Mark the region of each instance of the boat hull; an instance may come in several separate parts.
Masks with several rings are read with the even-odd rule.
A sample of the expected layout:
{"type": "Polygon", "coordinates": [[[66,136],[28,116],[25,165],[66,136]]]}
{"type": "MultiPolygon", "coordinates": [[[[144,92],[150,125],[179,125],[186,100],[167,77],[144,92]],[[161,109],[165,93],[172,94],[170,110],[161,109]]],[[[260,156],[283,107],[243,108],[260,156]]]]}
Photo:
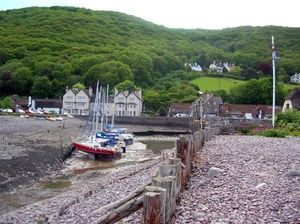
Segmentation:
{"type": "Polygon", "coordinates": [[[113,155],[117,154],[117,152],[115,148],[111,147],[112,148],[103,147],[99,144],[91,141],[92,142],[85,142],[83,143],[74,141],[73,144],[74,147],[79,150],[84,152],[89,153],[96,155],[113,155]]]}

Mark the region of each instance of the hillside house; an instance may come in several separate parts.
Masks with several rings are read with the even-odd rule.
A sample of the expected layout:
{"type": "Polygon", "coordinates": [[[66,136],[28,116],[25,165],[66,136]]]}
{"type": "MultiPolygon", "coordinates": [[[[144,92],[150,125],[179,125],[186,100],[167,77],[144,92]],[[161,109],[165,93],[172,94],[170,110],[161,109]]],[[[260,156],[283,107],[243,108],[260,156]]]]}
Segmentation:
{"type": "Polygon", "coordinates": [[[297,87],[293,89],[284,99],[285,100],[283,105],[282,110],[283,112],[288,109],[295,109],[300,110],[300,88],[297,87]]]}
{"type": "Polygon", "coordinates": [[[185,66],[188,66],[186,65],[190,66],[192,71],[202,72],[202,69],[200,65],[196,63],[185,63],[185,66]]]}
{"type": "Polygon", "coordinates": [[[290,77],[290,81],[293,83],[300,83],[300,73],[296,73],[290,77]]]}
{"type": "Polygon", "coordinates": [[[223,73],[223,70],[226,69],[228,71],[230,71],[230,68],[234,65],[231,65],[227,63],[215,62],[215,61],[209,66],[209,70],[211,71],[215,71],[221,73],[223,73]]]}

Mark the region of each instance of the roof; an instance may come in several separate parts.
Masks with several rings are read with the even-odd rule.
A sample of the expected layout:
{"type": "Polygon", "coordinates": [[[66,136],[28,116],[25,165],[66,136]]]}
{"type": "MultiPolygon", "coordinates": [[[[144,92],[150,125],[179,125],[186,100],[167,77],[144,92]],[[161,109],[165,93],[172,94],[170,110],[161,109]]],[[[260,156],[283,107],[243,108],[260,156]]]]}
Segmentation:
{"type": "Polygon", "coordinates": [[[46,107],[47,108],[62,108],[63,102],[63,100],[61,99],[34,99],[35,101],[35,107],[38,108],[38,107],[42,108],[46,107]]]}
{"type": "Polygon", "coordinates": [[[286,100],[290,100],[292,104],[292,107],[298,110],[300,110],[300,88],[297,87],[293,89],[284,99],[286,100]]]}
{"type": "MultiPolygon", "coordinates": [[[[266,113],[264,114],[272,114],[273,106],[265,105],[261,105],[243,104],[233,104],[225,103],[222,108],[222,113],[226,113],[236,111],[243,113],[243,114],[248,113],[253,113],[257,111],[258,110],[262,110],[266,113]]],[[[275,106],[275,114],[281,112],[281,107],[279,106],[275,106]]]]}
{"type": "Polygon", "coordinates": [[[190,109],[190,108],[192,104],[190,103],[172,103],[170,106],[170,108],[185,109],[190,109]]]}

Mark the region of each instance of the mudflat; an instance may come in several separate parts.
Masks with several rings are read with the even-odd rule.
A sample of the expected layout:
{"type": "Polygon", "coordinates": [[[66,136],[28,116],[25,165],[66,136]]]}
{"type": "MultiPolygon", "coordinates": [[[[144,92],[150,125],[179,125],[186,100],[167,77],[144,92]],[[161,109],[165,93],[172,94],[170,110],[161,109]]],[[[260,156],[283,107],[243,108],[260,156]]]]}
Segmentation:
{"type": "Polygon", "coordinates": [[[12,191],[21,185],[25,185],[48,177],[60,171],[63,165],[62,160],[70,148],[72,140],[78,136],[82,129],[83,121],[75,118],[64,117],[62,121],[57,121],[39,120],[32,117],[28,118],[12,116],[0,116],[0,194],[12,191]]]}

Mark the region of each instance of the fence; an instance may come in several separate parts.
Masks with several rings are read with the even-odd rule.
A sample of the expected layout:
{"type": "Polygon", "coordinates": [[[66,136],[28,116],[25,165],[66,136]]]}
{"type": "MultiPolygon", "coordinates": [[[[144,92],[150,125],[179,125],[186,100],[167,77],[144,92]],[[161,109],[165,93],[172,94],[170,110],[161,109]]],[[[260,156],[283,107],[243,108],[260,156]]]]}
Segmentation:
{"type": "Polygon", "coordinates": [[[189,182],[194,160],[197,152],[201,150],[205,141],[212,140],[213,136],[221,133],[221,128],[205,128],[205,130],[199,131],[192,134],[180,135],[178,140],[176,140],[175,149],[172,155],[164,155],[166,160],[163,164],[159,166],[155,175],[153,175],[151,183],[148,185],[136,190],[136,191],[118,201],[99,209],[99,211],[104,210],[111,210],[111,212],[98,220],[97,223],[106,224],[114,223],[129,215],[131,213],[143,207],[142,216],[142,224],[164,224],[168,223],[175,212],[176,204],[180,199],[181,192],[185,190],[186,184],[189,182]]]}

